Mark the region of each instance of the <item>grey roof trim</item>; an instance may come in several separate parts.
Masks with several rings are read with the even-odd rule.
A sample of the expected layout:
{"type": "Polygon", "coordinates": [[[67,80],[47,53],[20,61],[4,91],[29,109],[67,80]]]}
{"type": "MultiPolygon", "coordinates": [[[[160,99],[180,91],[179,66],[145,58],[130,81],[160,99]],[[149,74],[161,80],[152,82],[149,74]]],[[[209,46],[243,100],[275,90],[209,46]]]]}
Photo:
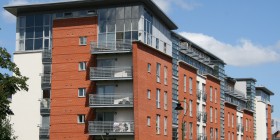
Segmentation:
{"type": "Polygon", "coordinates": [[[258,81],[254,78],[235,78],[236,81],[252,81],[256,82],[258,81]]]}
{"type": "Polygon", "coordinates": [[[217,60],[218,61],[219,61],[224,64],[226,64],[224,61],[215,55],[204,49],[190,40],[173,31],[171,31],[171,35],[172,34],[180,39],[185,40],[183,41],[187,41],[191,43],[192,43],[193,46],[197,49],[213,58],[217,60]]]}
{"type": "Polygon", "coordinates": [[[270,95],[274,95],[274,93],[270,90],[264,86],[258,86],[257,85],[256,90],[261,90],[270,95]]]}
{"type": "Polygon", "coordinates": [[[16,16],[20,15],[21,13],[40,12],[52,11],[64,9],[68,9],[87,8],[100,7],[104,6],[117,5],[126,5],[138,3],[144,3],[149,9],[151,11],[167,26],[170,30],[173,30],[178,29],[177,25],[151,0],[75,0],[71,1],[62,2],[42,3],[31,4],[15,5],[10,5],[4,6],[4,9],[16,16]]]}

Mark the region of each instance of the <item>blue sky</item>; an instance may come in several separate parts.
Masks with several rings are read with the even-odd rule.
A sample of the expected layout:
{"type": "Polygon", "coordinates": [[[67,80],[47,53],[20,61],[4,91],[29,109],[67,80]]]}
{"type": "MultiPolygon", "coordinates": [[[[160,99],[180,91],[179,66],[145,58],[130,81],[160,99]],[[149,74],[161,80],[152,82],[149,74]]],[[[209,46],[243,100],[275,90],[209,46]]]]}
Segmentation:
{"type": "MultiPolygon", "coordinates": [[[[207,50],[215,54],[227,63],[226,70],[227,75],[238,78],[251,77],[258,79],[257,85],[263,85],[272,90],[275,94],[271,99],[272,104],[275,106],[273,117],[280,121],[280,99],[280,73],[279,75],[280,67],[280,20],[279,16],[280,10],[280,0],[260,1],[262,0],[230,0],[226,1],[222,0],[207,1],[201,0],[154,0],[180,28],[177,31],[207,50]]],[[[0,32],[0,45],[6,47],[11,54],[15,50],[15,19],[1,8],[0,15],[0,28],[3,28],[0,32]]],[[[0,3],[1,7],[8,4],[53,1],[59,1],[57,0],[1,0],[0,3]]]]}

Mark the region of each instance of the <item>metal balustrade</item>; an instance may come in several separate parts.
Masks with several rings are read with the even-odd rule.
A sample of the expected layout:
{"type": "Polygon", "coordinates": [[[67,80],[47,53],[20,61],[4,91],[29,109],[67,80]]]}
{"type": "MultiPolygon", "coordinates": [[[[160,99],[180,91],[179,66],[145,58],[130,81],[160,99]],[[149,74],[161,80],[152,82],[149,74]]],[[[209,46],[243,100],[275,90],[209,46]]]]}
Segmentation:
{"type": "Polygon", "coordinates": [[[50,112],[50,99],[48,98],[43,98],[42,100],[41,98],[40,106],[40,110],[41,114],[49,114],[50,112]]]}
{"type": "Polygon", "coordinates": [[[244,131],[244,127],[242,123],[238,123],[237,127],[237,131],[243,133],[244,131]]]}
{"type": "Polygon", "coordinates": [[[50,63],[52,58],[52,50],[50,49],[43,49],[42,54],[42,62],[45,63],[45,62],[50,63]]]}
{"type": "Polygon", "coordinates": [[[205,91],[202,91],[202,98],[205,103],[207,99],[207,95],[205,91]]]}
{"type": "Polygon", "coordinates": [[[274,111],[274,107],[275,106],[271,105],[271,113],[275,112],[274,111]]]}
{"type": "Polygon", "coordinates": [[[271,126],[274,127],[274,119],[272,119],[271,122],[271,126]]]}
{"type": "Polygon", "coordinates": [[[197,121],[200,122],[201,118],[202,112],[198,111],[197,114],[197,121]]]}
{"type": "Polygon", "coordinates": [[[205,124],[207,121],[207,112],[202,112],[202,119],[205,124]]]}
{"type": "Polygon", "coordinates": [[[119,80],[132,79],[132,67],[91,67],[90,70],[90,79],[93,80],[119,80]]]}
{"type": "Polygon", "coordinates": [[[197,90],[196,95],[197,95],[197,99],[200,100],[202,92],[201,94],[201,90],[197,90]]]}
{"type": "Polygon", "coordinates": [[[132,50],[132,40],[115,40],[117,41],[107,42],[91,42],[91,52],[92,54],[105,53],[110,53],[127,52],[131,52],[132,50]]]}
{"type": "Polygon", "coordinates": [[[105,133],[120,135],[133,135],[134,133],[134,121],[89,121],[88,124],[88,130],[90,135],[99,135],[105,133]]]}
{"type": "Polygon", "coordinates": [[[89,97],[89,105],[92,107],[133,107],[133,95],[131,94],[113,95],[115,94],[106,95],[90,94],[89,97]]]}
{"type": "Polygon", "coordinates": [[[39,132],[39,137],[42,138],[49,138],[49,129],[51,128],[47,127],[40,127],[39,132]]]}
{"type": "Polygon", "coordinates": [[[51,74],[44,74],[42,75],[41,76],[41,88],[44,89],[49,89],[51,86],[51,74]]]}
{"type": "Polygon", "coordinates": [[[197,136],[197,140],[207,140],[207,135],[203,133],[198,133],[197,136]]]}

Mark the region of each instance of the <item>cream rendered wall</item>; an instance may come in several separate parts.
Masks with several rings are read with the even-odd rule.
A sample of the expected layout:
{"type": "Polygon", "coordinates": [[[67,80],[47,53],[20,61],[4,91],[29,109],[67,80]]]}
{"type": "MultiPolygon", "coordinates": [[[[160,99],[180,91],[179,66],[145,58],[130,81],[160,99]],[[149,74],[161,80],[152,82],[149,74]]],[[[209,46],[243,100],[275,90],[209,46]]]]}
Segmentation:
{"type": "Polygon", "coordinates": [[[256,108],[256,140],[266,140],[267,136],[266,121],[267,121],[266,116],[266,104],[263,102],[255,100],[257,110],[256,108]]]}
{"type": "Polygon", "coordinates": [[[40,102],[38,101],[41,97],[42,90],[41,89],[41,80],[40,73],[42,73],[42,52],[34,52],[32,53],[28,53],[14,54],[14,61],[17,65],[21,71],[22,75],[26,76],[30,79],[26,82],[29,86],[29,92],[21,91],[15,94],[12,98],[11,108],[14,114],[11,118],[11,123],[14,123],[13,127],[15,131],[15,135],[18,136],[19,140],[39,140],[39,127],[37,126],[41,124],[40,106],[40,102]]]}

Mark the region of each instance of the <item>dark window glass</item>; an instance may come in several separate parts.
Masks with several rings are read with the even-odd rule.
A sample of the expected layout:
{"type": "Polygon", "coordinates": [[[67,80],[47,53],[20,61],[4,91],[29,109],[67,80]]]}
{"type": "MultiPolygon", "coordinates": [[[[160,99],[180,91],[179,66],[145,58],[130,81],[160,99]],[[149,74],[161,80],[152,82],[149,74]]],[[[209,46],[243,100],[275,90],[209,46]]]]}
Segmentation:
{"type": "Polygon", "coordinates": [[[115,8],[111,8],[107,10],[107,14],[106,17],[107,15],[107,20],[115,20],[116,16],[116,9],[115,8]]]}
{"type": "Polygon", "coordinates": [[[26,27],[30,27],[34,26],[34,16],[26,16],[26,27]]]}
{"type": "Polygon", "coordinates": [[[124,33],[122,32],[117,32],[116,35],[116,39],[119,40],[123,40],[124,36],[124,33]]]}
{"type": "Polygon", "coordinates": [[[56,18],[62,18],[63,17],[63,13],[57,13],[56,16],[56,18]]]}
{"type": "Polygon", "coordinates": [[[26,39],[25,42],[25,50],[33,50],[33,39],[26,39]]]}
{"type": "Polygon", "coordinates": [[[44,48],[47,49],[49,48],[49,39],[45,39],[44,42],[44,48]]]}
{"type": "Polygon", "coordinates": [[[108,10],[104,9],[100,9],[102,10],[99,10],[99,16],[100,20],[106,20],[106,11],[108,10]]]}
{"type": "Polygon", "coordinates": [[[118,7],[120,8],[116,8],[116,19],[124,19],[124,14],[125,16],[124,11],[125,11],[123,7],[118,7]]]}
{"type": "Polygon", "coordinates": [[[106,32],[106,21],[101,21],[99,25],[99,32],[102,33],[106,32]]]}
{"type": "Polygon", "coordinates": [[[35,38],[42,38],[43,36],[43,27],[35,27],[35,38]]]}
{"type": "Polygon", "coordinates": [[[132,34],[132,40],[138,40],[138,31],[133,31],[132,34]]]}
{"type": "Polygon", "coordinates": [[[34,38],[34,27],[29,27],[31,28],[26,28],[26,38],[34,38]]]}
{"type": "Polygon", "coordinates": [[[35,26],[43,26],[43,16],[41,15],[36,15],[35,18],[35,26]]]}
{"type": "Polygon", "coordinates": [[[43,49],[42,48],[43,44],[42,40],[43,41],[42,37],[41,39],[35,39],[34,51],[35,50],[43,49]]]}
{"type": "Polygon", "coordinates": [[[49,27],[44,27],[44,35],[45,37],[49,37],[49,27]]]}
{"type": "Polygon", "coordinates": [[[107,24],[107,32],[115,32],[115,21],[108,21],[107,24]]]}
{"type": "Polygon", "coordinates": [[[50,19],[50,15],[44,15],[44,25],[49,25],[50,19]]]}
{"type": "Polygon", "coordinates": [[[125,39],[127,40],[131,40],[131,32],[125,32],[125,39]]]}
{"type": "Polygon", "coordinates": [[[66,12],[68,13],[64,13],[64,17],[72,17],[73,15],[73,13],[71,12],[66,12]]]}

